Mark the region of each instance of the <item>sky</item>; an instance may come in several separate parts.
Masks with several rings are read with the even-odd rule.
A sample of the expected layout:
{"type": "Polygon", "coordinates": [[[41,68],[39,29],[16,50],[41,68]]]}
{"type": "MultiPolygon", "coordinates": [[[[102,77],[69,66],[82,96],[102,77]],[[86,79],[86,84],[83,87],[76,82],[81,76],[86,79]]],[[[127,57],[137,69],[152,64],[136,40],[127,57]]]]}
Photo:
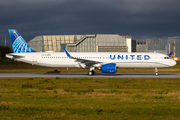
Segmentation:
{"type": "Polygon", "coordinates": [[[154,39],[171,37],[176,36],[180,36],[180,0],[0,0],[0,45],[4,45],[5,35],[7,38],[7,45],[11,46],[10,38],[8,33],[8,29],[17,29],[18,31],[27,42],[34,38],[35,36],[46,35],[74,35],[97,34],[115,34],[132,36],[132,39],[142,40],[147,39],[154,39]]]}

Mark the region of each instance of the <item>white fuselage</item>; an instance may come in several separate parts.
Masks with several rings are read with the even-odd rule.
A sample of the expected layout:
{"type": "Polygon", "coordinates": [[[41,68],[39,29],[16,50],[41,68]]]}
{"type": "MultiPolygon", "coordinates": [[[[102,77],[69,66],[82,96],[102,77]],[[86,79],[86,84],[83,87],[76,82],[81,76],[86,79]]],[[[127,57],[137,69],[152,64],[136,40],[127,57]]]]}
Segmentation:
{"type": "MultiPolygon", "coordinates": [[[[106,52],[98,53],[72,52],[71,51],[71,55],[76,58],[94,61],[99,62],[98,64],[94,64],[93,67],[101,67],[102,64],[111,63],[115,63],[117,68],[161,68],[170,67],[176,65],[175,61],[171,59],[168,59],[168,56],[163,54],[157,53],[120,53],[122,52],[116,53],[106,52]]],[[[15,53],[7,54],[6,57],[17,60],[18,61],[25,62],[30,64],[44,66],[48,67],[63,68],[89,68],[93,66],[88,66],[73,59],[68,58],[65,52],[35,52],[33,53],[15,53]],[[14,56],[23,56],[21,57],[12,57],[14,56]]]]}

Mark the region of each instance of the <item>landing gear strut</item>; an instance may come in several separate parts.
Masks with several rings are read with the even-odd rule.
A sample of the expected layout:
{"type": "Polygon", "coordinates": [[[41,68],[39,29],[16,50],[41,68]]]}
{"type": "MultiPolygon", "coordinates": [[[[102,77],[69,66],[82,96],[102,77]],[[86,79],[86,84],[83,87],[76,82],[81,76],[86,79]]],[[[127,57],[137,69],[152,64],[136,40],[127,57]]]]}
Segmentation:
{"type": "Polygon", "coordinates": [[[89,72],[88,73],[89,76],[94,75],[95,72],[93,70],[96,68],[92,67],[91,67],[89,72]]]}
{"type": "Polygon", "coordinates": [[[158,70],[159,69],[155,68],[155,75],[158,76],[159,75],[158,70]]]}

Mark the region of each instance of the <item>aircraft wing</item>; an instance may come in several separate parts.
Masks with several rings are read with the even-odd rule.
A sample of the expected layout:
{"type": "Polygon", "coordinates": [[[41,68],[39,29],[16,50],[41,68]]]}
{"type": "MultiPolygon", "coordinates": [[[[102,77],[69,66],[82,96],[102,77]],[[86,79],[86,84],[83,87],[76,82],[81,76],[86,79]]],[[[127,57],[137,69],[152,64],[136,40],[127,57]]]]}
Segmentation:
{"type": "Polygon", "coordinates": [[[85,65],[89,66],[100,63],[103,63],[99,61],[90,60],[77,58],[70,55],[68,51],[64,48],[65,51],[67,56],[71,59],[75,59],[76,62],[84,63],[85,65]]]}
{"type": "Polygon", "coordinates": [[[73,57],[70,57],[68,58],[75,59],[75,62],[78,62],[83,63],[88,66],[89,66],[96,64],[101,63],[103,62],[90,60],[85,59],[81,59],[73,57]]]}

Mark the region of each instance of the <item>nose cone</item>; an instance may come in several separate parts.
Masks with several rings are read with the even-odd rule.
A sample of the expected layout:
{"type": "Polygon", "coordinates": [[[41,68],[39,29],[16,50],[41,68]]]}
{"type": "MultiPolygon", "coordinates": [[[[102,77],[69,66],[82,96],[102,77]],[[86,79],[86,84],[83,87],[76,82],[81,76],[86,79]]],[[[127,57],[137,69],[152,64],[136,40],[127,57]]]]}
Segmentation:
{"type": "Polygon", "coordinates": [[[171,60],[170,65],[171,66],[175,66],[176,65],[176,61],[175,60],[171,60]]]}

